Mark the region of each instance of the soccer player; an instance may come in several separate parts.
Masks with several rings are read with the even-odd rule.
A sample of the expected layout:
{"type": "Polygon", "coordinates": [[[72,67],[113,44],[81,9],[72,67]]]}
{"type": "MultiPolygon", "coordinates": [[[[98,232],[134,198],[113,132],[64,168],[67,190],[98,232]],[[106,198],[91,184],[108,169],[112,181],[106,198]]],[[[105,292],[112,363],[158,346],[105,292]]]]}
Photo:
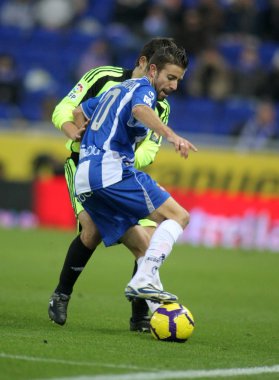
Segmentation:
{"type": "MultiPolygon", "coordinates": [[[[80,139],[84,128],[78,128],[73,122],[73,110],[83,101],[101,94],[114,85],[132,77],[141,77],[148,61],[158,48],[166,46],[176,46],[172,39],[166,38],[154,38],[144,46],[137,60],[135,70],[127,70],[117,67],[102,67],[94,68],[84,75],[74,88],[56,107],[53,114],[53,124],[64,132],[69,139],[67,146],[71,152],[71,157],[65,162],[65,173],[71,200],[77,219],[81,227],[81,233],[74,239],[69,248],[60,275],[59,282],[50,300],[48,312],[51,320],[62,325],[66,322],[68,305],[75,283],[97,246],[101,242],[101,238],[90,218],[76,198],[73,183],[73,179],[79,157],[80,139]]],[[[135,157],[135,164],[136,168],[142,168],[152,163],[161,143],[161,138],[151,131],[136,150],[135,157]]],[[[130,319],[130,330],[135,331],[147,331],[149,327],[148,307],[145,301],[135,299],[132,303],[132,315],[130,319]]],[[[146,220],[140,222],[146,233],[138,239],[132,237],[125,243],[137,258],[144,255],[149,243],[150,237],[156,227],[156,223],[146,220]]],[[[161,100],[156,103],[156,111],[163,122],[167,124],[170,110],[167,100],[161,100]]],[[[137,262],[136,260],[133,275],[137,269],[137,262]]]]}
{"type": "Polygon", "coordinates": [[[75,177],[75,187],[77,196],[99,231],[106,246],[112,245],[120,241],[124,242],[132,234],[141,233],[142,228],[138,228],[137,221],[146,217],[159,224],[154,233],[144,257],[136,273],[125,289],[125,294],[128,299],[141,298],[161,302],[177,302],[176,296],[163,290],[157,286],[156,273],[171,251],[174,244],[188,223],[189,215],[168,193],[156,184],[148,174],[137,170],[134,166],[134,144],[144,139],[149,129],[166,138],[184,158],[188,158],[189,150],[197,151],[196,147],[187,140],[174,133],[171,128],[164,124],[153,110],[156,104],[156,98],[161,99],[167,96],[177,89],[178,82],[182,80],[187,66],[187,58],[184,50],[176,47],[160,48],[151,58],[147,67],[146,74],[143,78],[128,80],[112,88],[99,98],[91,99],[81,105],[86,114],[92,115],[81,144],[80,157],[75,177]]]}

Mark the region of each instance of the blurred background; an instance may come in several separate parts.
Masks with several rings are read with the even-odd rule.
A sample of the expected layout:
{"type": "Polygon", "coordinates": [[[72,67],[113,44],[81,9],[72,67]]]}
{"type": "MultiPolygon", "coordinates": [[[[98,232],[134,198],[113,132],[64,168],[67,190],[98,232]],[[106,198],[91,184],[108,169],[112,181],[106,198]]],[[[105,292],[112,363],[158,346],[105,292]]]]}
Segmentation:
{"type": "Polygon", "coordinates": [[[75,223],[65,184],[63,164],[68,154],[65,147],[66,139],[50,122],[54,107],[74,86],[85,72],[96,66],[109,65],[133,68],[140,49],[149,39],[158,36],[172,37],[185,48],[190,60],[189,68],[177,93],[169,98],[171,105],[170,126],[198,146],[199,152],[184,162],[166,146],[162,148],[155,162],[148,170],[160,183],[168,188],[176,199],[191,212],[191,222],[180,241],[198,245],[253,248],[279,252],[279,0],[35,0],[0,0],[0,225],[4,228],[23,228],[48,227],[74,229],[75,223]]]}

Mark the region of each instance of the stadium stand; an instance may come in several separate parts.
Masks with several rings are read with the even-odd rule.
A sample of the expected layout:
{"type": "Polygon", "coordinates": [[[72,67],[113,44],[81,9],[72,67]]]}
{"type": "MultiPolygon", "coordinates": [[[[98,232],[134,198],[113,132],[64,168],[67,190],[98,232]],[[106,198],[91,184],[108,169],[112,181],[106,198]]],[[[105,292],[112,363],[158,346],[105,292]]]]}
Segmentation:
{"type": "MultiPolygon", "coordinates": [[[[34,26],[27,28],[19,27],[9,23],[0,17],[0,53],[10,54],[17,63],[18,74],[23,80],[30,71],[39,69],[44,70],[53,78],[52,87],[35,91],[24,87],[22,99],[19,106],[23,118],[32,121],[40,121],[42,117],[42,104],[45,97],[54,96],[58,99],[65,95],[71,88],[76,79],[74,74],[82,52],[86,50],[94,40],[100,37],[105,38],[112,50],[112,64],[127,67],[133,66],[137,52],[147,37],[138,32],[131,31],[127,25],[117,23],[114,17],[117,3],[111,0],[101,1],[93,0],[85,2],[86,6],[85,10],[74,19],[70,26],[60,29],[46,29],[34,21],[34,26]],[[99,28],[84,29],[84,21],[98,24],[99,28]]],[[[172,111],[171,121],[176,129],[187,132],[229,135],[232,125],[250,116],[258,99],[255,95],[246,99],[232,96],[221,101],[215,101],[209,98],[190,97],[184,89],[176,96],[171,99],[172,111]]],[[[269,39],[276,34],[268,29],[252,31],[249,35],[224,34],[227,30],[223,27],[214,38],[214,43],[219,52],[233,69],[238,63],[239,54],[244,42],[257,41],[261,63],[267,72],[271,70],[273,57],[279,49],[279,41],[269,39]]],[[[270,12],[270,2],[262,0],[253,3],[253,9],[258,17],[263,21],[270,12]]],[[[207,6],[211,2],[183,0],[181,4],[181,9],[186,11],[192,7],[200,8],[207,6]]],[[[13,111],[4,104],[0,104],[0,118],[5,120],[13,117],[13,111]]],[[[222,9],[225,16],[232,10],[234,3],[223,0],[217,2],[222,9]]],[[[191,66],[187,76],[191,75],[197,56],[190,56],[191,66]]],[[[0,13],[5,8],[7,1],[0,0],[0,13]]],[[[162,1],[156,1],[159,6],[164,6],[162,1]]],[[[31,7],[34,1],[27,1],[31,7]]],[[[279,110],[278,102],[276,103],[277,112],[279,110]]],[[[156,3],[150,0],[149,5],[156,3]]],[[[269,25],[266,21],[263,25],[269,25]]]]}

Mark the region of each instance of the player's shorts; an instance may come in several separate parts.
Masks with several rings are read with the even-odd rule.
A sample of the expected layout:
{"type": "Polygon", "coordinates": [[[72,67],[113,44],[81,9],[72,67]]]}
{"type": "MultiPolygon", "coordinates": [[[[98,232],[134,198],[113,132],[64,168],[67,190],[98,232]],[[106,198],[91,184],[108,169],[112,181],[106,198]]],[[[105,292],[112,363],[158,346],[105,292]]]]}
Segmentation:
{"type": "Polygon", "coordinates": [[[150,176],[143,172],[135,171],[129,176],[117,183],[110,186],[87,193],[79,195],[78,197],[82,203],[84,208],[89,214],[97,226],[105,245],[108,246],[118,243],[119,240],[131,226],[138,224],[138,220],[145,218],[164,203],[170,196],[168,192],[159,187],[156,183],[150,176]]]}
{"type": "MultiPolygon", "coordinates": [[[[65,171],[65,176],[67,184],[69,194],[71,202],[75,215],[75,216],[78,221],[78,216],[80,212],[84,210],[83,206],[75,195],[74,180],[74,178],[76,170],[76,166],[75,159],[74,159],[70,157],[66,160],[64,167],[65,171]]],[[[156,228],[157,227],[157,223],[151,220],[147,219],[143,219],[138,222],[141,226],[146,227],[152,227],[156,228]]],[[[78,223],[77,230],[79,230],[79,225],[78,223]]]]}

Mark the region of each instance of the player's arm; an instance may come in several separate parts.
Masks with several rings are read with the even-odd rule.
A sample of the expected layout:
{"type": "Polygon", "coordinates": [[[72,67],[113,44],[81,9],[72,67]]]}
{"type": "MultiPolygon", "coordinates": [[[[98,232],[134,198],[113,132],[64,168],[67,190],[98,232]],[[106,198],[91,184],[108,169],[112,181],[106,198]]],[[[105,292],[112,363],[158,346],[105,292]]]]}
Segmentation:
{"type": "Polygon", "coordinates": [[[73,110],[73,113],[74,123],[78,128],[82,128],[85,124],[88,124],[89,120],[90,120],[95,109],[99,102],[100,96],[99,97],[91,98],[81,104],[73,110]]]}
{"type": "Polygon", "coordinates": [[[63,131],[66,136],[75,141],[76,141],[75,137],[78,132],[77,128],[74,124],[73,112],[80,103],[84,100],[92,86],[97,82],[94,80],[89,81],[88,78],[89,73],[94,79],[94,69],[85,74],[70,92],[62,99],[60,103],[56,106],[52,116],[52,121],[55,127],[63,131]]]}
{"type": "Polygon", "coordinates": [[[76,107],[72,112],[73,121],[68,121],[64,123],[63,124],[61,128],[65,135],[75,142],[80,142],[85,131],[88,123],[90,119],[86,117],[81,107],[81,106],[76,107]]]}
{"type": "Polygon", "coordinates": [[[176,151],[179,151],[182,157],[187,158],[190,150],[197,151],[197,148],[189,141],[177,135],[171,128],[164,124],[152,108],[151,109],[148,105],[138,104],[132,108],[133,115],[138,121],[156,133],[160,136],[164,137],[169,142],[174,145],[176,151]]]}
{"type": "Polygon", "coordinates": [[[65,128],[63,124],[62,129],[67,137],[69,137],[72,141],[76,142],[80,142],[85,131],[89,120],[88,120],[84,117],[83,113],[79,111],[80,107],[77,107],[73,112],[73,122],[69,121],[67,123],[67,128],[65,128]]]}
{"type": "Polygon", "coordinates": [[[74,141],[81,141],[81,140],[89,122],[92,115],[99,101],[100,96],[95,98],[91,98],[81,104],[73,110],[73,122],[68,122],[68,123],[73,125],[77,130],[74,141]]]}
{"type": "Polygon", "coordinates": [[[124,75],[122,68],[117,68],[109,66],[104,66],[102,67],[98,67],[88,71],[83,76],[70,92],[61,101],[56,107],[53,113],[52,117],[52,121],[55,127],[61,130],[63,124],[66,131],[67,127],[67,122],[73,122],[73,118],[72,111],[82,102],[90,97],[95,96],[106,90],[112,86],[114,81],[118,82],[120,78],[124,75]]]}
{"type": "Polygon", "coordinates": [[[87,121],[88,123],[89,118],[85,115],[81,106],[81,105],[79,106],[73,110],[73,112],[74,124],[79,128],[81,128],[87,121]]]}
{"type": "Polygon", "coordinates": [[[82,104],[88,103],[88,105],[85,112],[81,105],[73,109],[71,119],[72,117],[73,121],[68,121],[63,123],[61,127],[61,129],[65,134],[68,137],[72,140],[77,142],[81,141],[83,134],[85,131],[90,118],[93,111],[92,111],[95,106],[96,101],[92,99],[90,99],[86,102],[82,104]]]}
{"type": "MultiPolygon", "coordinates": [[[[150,131],[145,139],[136,147],[135,156],[135,166],[137,169],[141,169],[151,164],[154,160],[160,148],[162,140],[162,137],[158,135],[153,131],[150,131]]],[[[168,124],[169,115],[170,111],[170,106],[166,99],[162,102],[157,102],[155,110],[156,114],[160,117],[164,124],[168,124]]]]}

